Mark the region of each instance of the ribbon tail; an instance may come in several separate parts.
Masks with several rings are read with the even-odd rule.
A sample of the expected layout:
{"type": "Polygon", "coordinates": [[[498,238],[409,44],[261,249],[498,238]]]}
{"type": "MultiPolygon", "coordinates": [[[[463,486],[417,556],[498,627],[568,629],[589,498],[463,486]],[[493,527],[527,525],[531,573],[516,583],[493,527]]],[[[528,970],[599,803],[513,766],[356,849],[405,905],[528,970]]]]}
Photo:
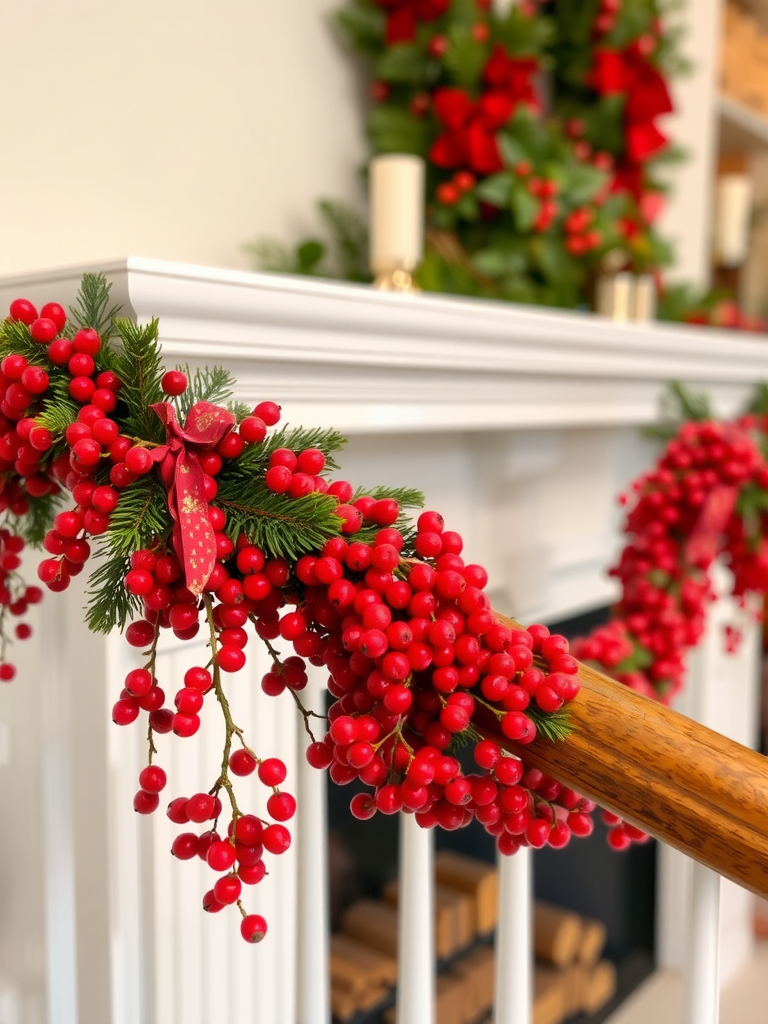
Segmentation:
{"type": "Polygon", "coordinates": [[[204,473],[194,453],[181,452],[177,460],[173,488],[173,495],[169,495],[169,504],[175,520],[174,535],[174,545],[184,570],[186,587],[197,597],[201,594],[213,570],[216,560],[216,539],[208,514],[208,505],[204,498],[204,473]]]}

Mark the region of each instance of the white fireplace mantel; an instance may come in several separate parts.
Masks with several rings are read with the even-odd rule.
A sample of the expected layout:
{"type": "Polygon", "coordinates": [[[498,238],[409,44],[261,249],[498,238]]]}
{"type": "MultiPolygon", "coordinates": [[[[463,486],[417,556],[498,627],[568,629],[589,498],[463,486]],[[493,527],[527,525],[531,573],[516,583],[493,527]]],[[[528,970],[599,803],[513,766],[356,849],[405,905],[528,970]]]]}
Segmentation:
{"type": "Polygon", "coordinates": [[[212,355],[235,368],[240,395],[266,394],[284,404],[290,421],[334,427],[348,433],[506,429],[648,423],[658,419],[660,398],[669,381],[677,380],[707,390],[718,413],[728,415],[738,408],[751,384],[768,376],[768,343],[765,337],[687,326],[617,324],[590,314],[429,295],[392,295],[361,286],[297,277],[236,272],[133,258],[1,279],[0,304],[20,293],[34,300],[72,298],[82,272],[102,270],[113,283],[113,294],[128,314],[142,321],[157,316],[166,357],[194,364],[210,361],[212,355]]]}
{"type": "MultiPolygon", "coordinates": [[[[464,537],[468,556],[488,567],[493,606],[527,621],[552,621],[608,604],[617,594],[605,573],[620,539],[620,513],[612,499],[652,460],[654,450],[636,428],[659,420],[662,397],[674,379],[707,392],[718,415],[734,415],[768,371],[768,339],[708,329],[620,325],[585,314],[424,295],[401,296],[320,280],[240,273],[132,258],[0,279],[0,310],[20,294],[36,302],[72,302],[83,271],[104,270],[126,315],[144,321],[157,316],[166,364],[224,364],[236,378],[238,396],[249,403],[269,398],[282,404],[284,420],[297,426],[334,426],[351,438],[340,462],[353,483],[417,486],[464,537]]],[[[296,1024],[292,992],[269,988],[293,954],[294,933],[279,930],[277,905],[292,906],[296,889],[291,857],[276,873],[263,897],[276,922],[272,940],[253,968],[249,950],[218,921],[200,923],[198,881],[168,858],[167,822],[137,823],[130,805],[140,759],[139,736],[107,724],[128,661],[121,637],[91,637],[82,625],[82,595],[49,596],[32,618],[36,629],[51,642],[18,650],[19,679],[0,693],[0,813],[10,834],[26,834],[33,818],[48,841],[30,846],[23,861],[0,847],[0,878],[9,892],[0,926],[0,996],[21,1007],[49,1005],[49,1024],[146,1024],[155,1019],[207,1024],[215,970],[233,958],[243,965],[227,1013],[217,1003],[214,1015],[224,1024],[256,998],[273,1024],[296,1024]]],[[[259,665],[254,657],[252,687],[239,678],[234,700],[249,731],[297,756],[294,718],[256,694],[259,665]]],[[[667,965],[680,959],[683,877],[672,862],[662,865],[660,959],[667,965]]],[[[749,744],[754,723],[755,689],[729,680],[729,735],[749,744]]],[[[216,749],[215,735],[181,745],[186,774],[204,786],[205,743],[216,749]]],[[[728,948],[742,957],[749,949],[748,906],[734,901],[728,948]]],[[[713,645],[698,676],[713,701],[726,676],[713,645]]],[[[169,649],[164,671],[178,676],[183,656],[169,649]]]]}

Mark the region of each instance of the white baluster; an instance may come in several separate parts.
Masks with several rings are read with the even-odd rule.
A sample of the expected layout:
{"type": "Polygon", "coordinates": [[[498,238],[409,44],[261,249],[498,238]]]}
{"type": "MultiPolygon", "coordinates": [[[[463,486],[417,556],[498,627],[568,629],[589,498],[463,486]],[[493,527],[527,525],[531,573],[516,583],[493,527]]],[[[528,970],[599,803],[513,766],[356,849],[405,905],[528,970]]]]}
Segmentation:
{"type": "MultiPolygon", "coordinates": [[[[297,845],[299,890],[297,930],[298,989],[297,998],[298,1024],[330,1024],[328,873],[327,855],[328,847],[326,774],[310,766],[303,753],[310,740],[306,733],[303,718],[297,715],[299,760],[298,775],[297,845]]],[[[308,684],[301,697],[305,706],[321,713],[325,688],[321,673],[310,668],[308,684]]],[[[314,733],[319,739],[322,734],[318,731],[314,733]]]]}
{"type": "Polygon", "coordinates": [[[494,1024],[530,1024],[532,1011],[532,857],[530,849],[522,848],[513,857],[499,856],[499,919],[496,938],[494,1024]]]}
{"type": "Polygon", "coordinates": [[[435,1024],[434,877],[432,831],[420,827],[412,814],[400,813],[398,928],[398,963],[396,1024],[435,1024]]]}
{"type": "Polygon", "coordinates": [[[687,942],[685,970],[683,980],[683,1005],[682,1024],[719,1024],[719,943],[720,893],[720,875],[698,863],[693,863],[690,926],[687,942]]]}
{"type": "Polygon", "coordinates": [[[61,651],[66,649],[63,627],[64,609],[54,608],[52,603],[43,605],[42,618],[47,642],[42,645],[42,668],[40,685],[43,750],[42,782],[43,792],[46,938],[48,972],[48,1016],[52,1024],[75,1024],[78,1018],[75,895],[75,878],[71,765],[68,744],[71,740],[70,700],[69,691],[71,683],[66,661],[62,664],[61,651]]]}

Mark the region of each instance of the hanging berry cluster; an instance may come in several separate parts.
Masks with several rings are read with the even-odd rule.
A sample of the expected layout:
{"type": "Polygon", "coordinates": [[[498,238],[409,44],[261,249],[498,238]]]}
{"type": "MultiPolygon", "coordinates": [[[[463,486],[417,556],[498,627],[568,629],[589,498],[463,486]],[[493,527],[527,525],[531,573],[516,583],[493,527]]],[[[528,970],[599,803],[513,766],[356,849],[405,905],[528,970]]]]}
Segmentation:
{"type": "MultiPolygon", "coordinates": [[[[422,513],[413,527],[403,511],[420,503],[418,492],[377,489],[365,495],[331,475],[342,440],[335,432],[277,429],[281,410],[271,401],[249,408],[228,403],[233,381],[219,368],[191,373],[161,366],[156,323],[138,327],[108,309],[109,287],[101,276],[87,275],[72,315],[50,303],[39,313],[28,300],[15,300],[0,330],[0,445],[4,511],[2,571],[15,575],[24,538],[46,549],[37,574],[50,591],[64,591],[95,552],[101,561],[91,575],[86,621],[95,631],[123,630],[127,643],[142,652],[143,664],[129,671],[113,709],[114,723],[124,727],[147,715],[147,763],[140,773],[133,808],[142,815],[155,812],[169,780],[157,760],[157,737],[172,733],[182,740],[197,733],[207,697],[223,716],[223,755],[208,791],[171,798],[166,815],[181,828],[171,851],[180,860],[201,857],[214,873],[202,905],[210,913],[236,903],[245,940],[260,941],[268,926],[261,915],[246,912],[244,892],[266,875],[266,857],[287,851],[296,801],[285,788],[286,767],[278,758],[255,752],[231,712],[225,680],[244,667],[253,633],[265,644],[273,663],[261,685],[267,695],[292,694],[311,738],[306,758],[342,785],[358,778],[371,788],[351,801],[355,816],[411,811],[425,827],[460,828],[477,818],[507,854],[524,845],[558,847],[591,831],[593,805],[501,748],[521,751],[539,731],[552,740],[567,735],[566,705],[579,691],[577,668],[566,641],[541,626],[522,629],[497,620],[484,591],[486,572],[462,559],[462,541],[435,512],[422,513]],[[203,628],[208,660],[189,669],[170,698],[156,673],[158,643],[163,629],[188,642],[203,628]],[[326,717],[303,707],[299,695],[307,682],[307,663],[327,669],[333,703],[326,717]],[[265,819],[238,805],[236,779],[255,774],[269,791],[265,819]],[[466,773],[454,753],[469,740],[477,770],[466,773]],[[282,657],[272,641],[292,643],[296,655],[282,657]],[[319,736],[311,732],[316,719],[324,725],[319,736]]],[[[40,589],[6,581],[8,609],[16,615],[41,596],[40,589]]]]}

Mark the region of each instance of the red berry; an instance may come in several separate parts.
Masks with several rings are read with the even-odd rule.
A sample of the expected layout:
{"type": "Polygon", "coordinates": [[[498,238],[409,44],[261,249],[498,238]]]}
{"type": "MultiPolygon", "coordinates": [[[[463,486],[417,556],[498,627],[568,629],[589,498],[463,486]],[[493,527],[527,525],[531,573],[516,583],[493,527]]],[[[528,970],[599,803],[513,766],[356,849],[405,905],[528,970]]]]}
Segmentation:
{"type": "Polygon", "coordinates": [[[284,792],[271,794],[267,802],[267,811],[272,818],[278,821],[286,821],[294,816],[296,808],[296,801],[293,796],[284,792]]]}
{"type": "Polygon", "coordinates": [[[187,377],[182,371],[173,370],[165,373],[161,381],[161,386],[164,393],[170,396],[177,396],[182,394],[187,388],[187,377]]]}
{"type": "Polygon", "coordinates": [[[42,317],[33,321],[30,327],[30,334],[33,340],[39,343],[47,344],[54,340],[58,332],[56,324],[52,319],[46,317],[42,317]]]}
{"type": "Polygon", "coordinates": [[[140,790],[136,794],[133,801],[133,806],[135,811],[140,814],[149,814],[154,812],[157,808],[159,804],[159,796],[155,793],[150,793],[140,790]]]}
{"type": "Polygon", "coordinates": [[[240,928],[242,937],[249,943],[258,943],[263,939],[267,931],[267,924],[264,918],[260,915],[247,915],[241,922],[240,928]]]}
{"type": "Polygon", "coordinates": [[[273,426],[279,422],[281,407],[273,402],[265,401],[257,405],[253,411],[254,415],[262,419],[267,426],[273,426]]]}
{"type": "Polygon", "coordinates": [[[171,851],[172,855],[180,860],[189,860],[195,857],[198,851],[199,842],[197,834],[191,833],[180,833],[174,840],[172,844],[171,851]]]}
{"type": "Polygon", "coordinates": [[[235,849],[232,843],[228,841],[219,841],[213,843],[208,849],[206,856],[207,863],[214,871],[228,871],[234,863],[235,859],[235,849]]]}
{"type": "Polygon", "coordinates": [[[283,761],[277,758],[269,758],[259,763],[258,775],[261,782],[267,786],[274,787],[281,785],[285,780],[287,773],[286,767],[283,761]]]}
{"type": "Polygon", "coordinates": [[[247,751],[243,749],[237,749],[230,755],[229,762],[230,769],[235,775],[244,777],[250,775],[256,769],[257,763],[256,759],[247,751]]]}
{"type": "Polygon", "coordinates": [[[290,847],[291,839],[289,831],[285,826],[278,824],[274,824],[267,827],[263,833],[262,840],[264,848],[269,852],[276,855],[282,854],[290,847]]]}
{"type": "Polygon", "coordinates": [[[142,770],[139,776],[139,782],[142,789],[149,793],[158,793],[162,791],[166,785],[167,779],[166,773],[161,767],[154,765],[149,765],[142,770]]]}
{"type": "Polygon", "coordinates": [[[99,351],[101,347],[101,339],[97,331],[92,328],[84,328],[77,331],[72,341],[72,347],[75,352],[91,356],[95,356],[99,351]]]}
{"type": "Polygon", "coordinates": [[[12,320],[23,322],[28,326],[32,324],[37,319],[38,315],[36,308],[31,302],[22,298],[12,300],[9,310],[9,314],[12,320]]]}

